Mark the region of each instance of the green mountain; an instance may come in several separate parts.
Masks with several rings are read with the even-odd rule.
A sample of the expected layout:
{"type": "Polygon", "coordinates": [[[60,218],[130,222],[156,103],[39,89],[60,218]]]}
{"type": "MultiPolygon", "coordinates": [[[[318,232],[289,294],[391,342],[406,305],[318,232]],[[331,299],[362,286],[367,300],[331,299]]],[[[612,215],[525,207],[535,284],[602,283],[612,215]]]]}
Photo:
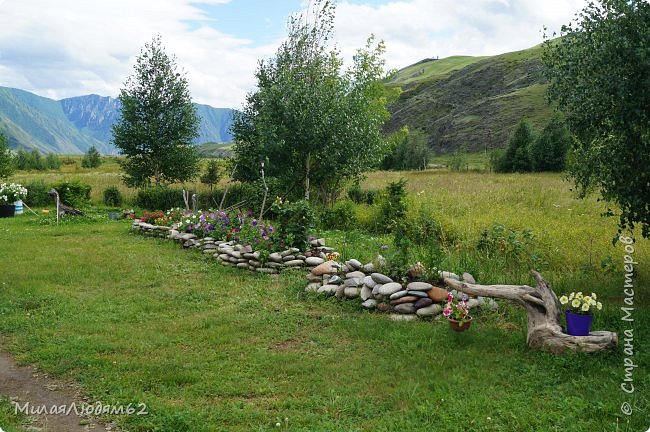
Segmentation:
{"type": "MultiPolygon", "coordinates": [[[[103,97],[96,95],[88,95],[69,98],[58,101],[42,97],[19,89],[0,87],[0,130],[4,132],[12,148],[38,149],[43,153],[59,153],[68,154],[83,153],[93,145],[103,154],[117,154],[117,150],[111,143],[113,123],[119,118],[120,108],[119,100],[109,97],[103,97]]],[[[224,108],[214,108],[210,106],[195,104],[200,120],[199,135],[194,144],[214,141],[227,142],[231,141],[230,127],[234,110],[224,108]]]]}
{"type": "Polygon", "coordinates": [[[400,87],[402,91],[397,101],[389,109],[392,116],[385,128],[388,133],[407,125],[411,130],[420,129],[427,135],[429,146],[438,153],[446,153],[462,147],[474,151],[505,146],[511,132],[522,117],[526,117],[534,127],[541,129],[552,116],[552,108],[545,102],[546,82],[542,72],[541,45],[526,50],[488,57],[451,57],[443,59],[427,59],[398,71],[396,77],[387,85],[400,87]]]}

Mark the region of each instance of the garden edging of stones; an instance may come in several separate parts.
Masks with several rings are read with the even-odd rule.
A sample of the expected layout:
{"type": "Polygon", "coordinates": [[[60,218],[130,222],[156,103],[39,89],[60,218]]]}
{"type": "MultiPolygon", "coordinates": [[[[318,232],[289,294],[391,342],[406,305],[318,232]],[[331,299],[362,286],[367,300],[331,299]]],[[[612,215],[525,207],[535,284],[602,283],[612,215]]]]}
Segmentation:
{"type": "MultiPolygon", "coordinates": [[[[308,251],[301,251],[297,248],[290,248],[281,252],[272,252],[264,263],[261,259],[260,251],[254,251],[251,246],[238,244],[232,241],[217,240],[209,237],[200,238],[190,233],[182,233],[168,226],[159,226],[135,220],[131,227],[146,236],[169,239],[181,244],[183,248],[198,250],[207,255],[211,255],[222,264],[259,273],[274,274],[288,268],[309,270],[306,292],[322,295],[332,295],[341,300],[362,299],[361,308],[392,313],[391,317],[396,320],[411,320],[417,318],[435,317],[441,314],[449,291],[456,299],[461,295],[455,290],[449,290],[426,282],[414,281],[407,283],[400,283],[383,274],[376,272],[373,263],[363,264],[354,258],[343,263],[326,259],[327,255],[334,253],[334,249],[326,246],[324,239],[314,239],[310,241],[312,249],[308,251]]],[[[499,307],[494,299],[486,297],[478,297],[467,300],[467,306],[471,309],[479,307],[495,310],[499,307]]],[[[440,271],[438,277],[461,280],[455,273],[440,271]]],[[[475,284],[474,278],[469,273],[463,273],[463,280],[475,284]]]]}

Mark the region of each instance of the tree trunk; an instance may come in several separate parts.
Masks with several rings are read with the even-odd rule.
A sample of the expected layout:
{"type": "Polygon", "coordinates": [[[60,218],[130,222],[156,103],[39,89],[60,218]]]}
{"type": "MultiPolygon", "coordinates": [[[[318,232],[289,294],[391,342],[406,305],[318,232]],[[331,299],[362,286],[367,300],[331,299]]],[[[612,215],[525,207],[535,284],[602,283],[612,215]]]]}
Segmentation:
{"type": "Polygon", "coordinates": [[[561,316],[561,307],[557,297],[548,284],[538,272],[534,271],[532,273],[537,283],[537,289],[528,286],[506,285],[495,285],[487,286],[462,282],[455,279],[445,278],[447,285],[457,290],[472,295],[507,299],[518,305],[523,306],[526,310],[528,319],[527,336],[528,347],[546,349],[554,353],[559,354],[569,349],[584,352],[598,352],[612,349],[617,346],[618,338],[616,333],[607,331],[595,331],[586,336],[572,336],[564,333],[560,324],[561,316]]]}

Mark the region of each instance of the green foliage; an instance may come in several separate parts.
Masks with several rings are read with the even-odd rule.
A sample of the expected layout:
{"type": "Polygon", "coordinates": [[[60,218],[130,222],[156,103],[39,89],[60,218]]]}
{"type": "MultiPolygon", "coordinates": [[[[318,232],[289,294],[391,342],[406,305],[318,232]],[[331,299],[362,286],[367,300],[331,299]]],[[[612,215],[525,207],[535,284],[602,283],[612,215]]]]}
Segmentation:
{"type": "Polygon", "coordinates": [[[41,171],[47,168],[46,162],[38,150],[34,149],[32,151],[28,152],[22,149],[19,149],[16,154],[16,168],[20,170],[36,170],[41,171]]]}
{"type": "Polygon", "coordinates": [[[243,111],[235,117],[232,130],[235,139],[234,154],[239,167],[236,175],[239,180],[250,181],[260,177],[260,162],[266,162],[265,172],[268,177],[276,177],[288,185],[303,184],[304,197],[309,199],[311,189],[315,190],[323,204],[332,204],[345,184],[371,166],[376,166],[384,155],[386,147],[381,128],[390,115],[386,109],[387,93],[381,81],[384,77],[382,57],[385,45],[370,38],[364,49],[358,50],[349,69],[343,70],[343,59],[331,45],[335,8],[334,2],[327,0],[314,0],[309,14],[292,16],[289,23],[288,37],[270,61],[262,60],[256,73],[257,90],[247,96],[243,111]]]}
{"type": "Polygon", "coordinates": [[[184,203],[182,190],[164,186],[152,186],[150,187],[139,189],[136,197],[136,205],[141,208],[151,210],[163,210],[178,207],[184,207],[184,203]]]}
{"type": "Polygon", "coordinates": [[[413,263],[410,260],[410,250],[413,244],[406,234],[406,231],[402,220],[395,224],[393,229],[394,233],[392,246],[382,246],[381,252],[385,258],[385,262],[382,271],[395,280],[405,280],[408,270],[413,263]]]}
{"type": "Polygon", "coordinates": [[[105,205],[112,207],[119,207],[122,205],[123,199],[122,195],[118,188],[114,186],[112,186],[105,189],[103,193],[103,201],[105,205]]]}
{"type": "Polygon", "coordinates": [[[502,157],[497,164],[497,172],[527,172],[531,170],[531,164],[529,152],[529,147],[534,140],[534,136],[532,128],[526,120],[522,119],[514,131],[508,143],[508,145],[502,157]]]}
{"type": "Polygon", "coordinates": [[[357,204],[364,204],[373,205],[379,196],[379,191],[375,189],[362,189],[359,181],[355,181],[349,189],[348,188],[347,194],[348,198],[353,202],[357,204]]]}
{"type": "Polygon", "coordinates": [[[51,153],[46,156],[45,162],[46,168],[52,170],[56,170],[60,169],[61,165],[61,162],[59,158],[56,154],[52,153],[51,153]]]}
{"type": "Polygon", "coordinates": [[[461,149],[453,152],[449,160],[448,167],[451,171],[456,172],[466,171],[468,168],[466,159],[464,151],[461,149]]]}
{"type": "Polygon", "coordinates": [[[198,132],[199,119],[192,103],[187,80],[184,76],[176,71],[175,57],[168,56],[162,46],[160,36],[156,36],[151,42],[146,44],[136,62],[134,73],[127,79],[119,97],[122,106],[120,119],[113,127],[113,139],[115,146],[127,157],[121,164],[125,172],[124,181],[127,185],[140,187],[150,185],[152,179],[156,186],[166,183],[187,181],[195,176],[199,162],[198,154],[192,143],[198,132]]]}
{"type": "Polygon", "coordinates": [[[99,152],[95,146],[91,146],[87,151],[84,156],[80,165],[84,168],[98,168],[101,164],[101,156],[99,152]]]}
{"type": "Polygon", "coordinates": [[[532,230],[527,228],[520,231],[516,231],[508,228],[500,223],[496,223],[489,229],[483,229],[480,234],[480,237],[477,243],[477,249],[483,253],[488,258],[503,261],[507,267],[518,266],[524,267],[529,266],[537,270],[542,270],[547,264],[544,254],[538,251],[538,245],[535,244],[535,237],[532,230]]]}
{"type": "Polygon", "coordinates": [[[277,231],[281,242],[288,247],[295,247],[306,251],[309,247],[308,239],[315,226],[315,215],[308,201],[304,200],[300,200],[295,202],[282,202],[277,200],[272,204],[272,209],[277,219],[278,224],[277,231]]]}
{"type": "Polygon", "coordinates": [[[206,169],[204,173],[200,179],[201,183],[210,185],[210,190],[212,190],[213,186],[218,183],[221,176],[220,167],[218,161],[212,160],[207,163],[206,169]]]}
{"type": "Polygon", "coordinates": [[[381,169],[388,170],[422,170],[426,168],[428,164],[430,156],[430,152],[427,146],[426,137],[422,131],[410,131],[405,127],[388,136],[389,148],[393,150],[383,159],[380,165],[381,169]]]}
{"type": "Polygon", "coordinates": [[[78,180],[69,181],[65,180],[54,184],[51,186],[59,192],[59,197],[62,202],[68,205],[77,207],[87,204],[90,199],[91,187],[90,185],[83,183],[78,180]]]}
{"type": "Polygon", "coordinates": [[[567,152],[571,145],[573,140],[566,124],[560,115],[555,115],[544,128],[542,132],[530,145],[529,151],[532,171],[543,172],[543,171],[560,172],[565,170],[567,152]]]}
{"type": "Polygon", "coordinates": [[[4,134],[0,131],[0,179],[9,177],[13,173],[14,169],[14,158],[8,146],[6,138],[4,134]]]}
{"type": "Polygon", "coordinates": [[[650,85],[650,3],[642,0],[600,0],[588,4],[574,22],[562,28],[562,38],[545,42],[544,62],[547,66],[550,83],[549,97],[557,102],[577,140],[574,159],[577,163],[571,165],[568,169],[583,197],[591,188],[598,188],[603,199],[620,207],[619,231],[641,224],[643,237],[650,237],[650,107],[650,94],[647,90],[650,85]]]}
{"type": "Polygon", "coordinates": [[[397,226],[401,226],[401,223],[406,214],[406,195],[407,197],[406,186],[407,182],[405,179],[401,179],[395,182],[390,182],[386,188],[385,195],[380,205],[380,221],[379,232],[392,232],[397,226]]]}
{"type": "Polygon", "coordinates": [[[28,191],[27,197],[25,201],[29,206],[34,207],[44,207],[53,203],[53,198],[47,194],[51,187],[46,182],[41,179],[37,180],[34,180],[24,185],[28,191]]]}
{"type": "Polygon", "coordinates": [[[358,228],[358,224],[355,207],[352,201],[342,200],[329,207],[322,207],[319,216],[319,226],[323,229],[331,229],[350,230],[358,228]]]}

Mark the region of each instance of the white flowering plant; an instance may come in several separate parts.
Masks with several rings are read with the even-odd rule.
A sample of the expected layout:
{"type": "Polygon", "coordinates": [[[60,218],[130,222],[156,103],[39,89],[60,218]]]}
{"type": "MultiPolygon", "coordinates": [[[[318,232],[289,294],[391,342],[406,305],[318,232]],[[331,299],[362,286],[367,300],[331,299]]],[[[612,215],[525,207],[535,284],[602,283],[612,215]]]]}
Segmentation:
{"type": "Polygon", "coordinates": [[[572,311],[574,313],[584,315],[592,315],[594,310],[601,310],[603,306],[599,300],[595,292],[590,295],[585,295],[581,292],[572,292],[568,295],[562,295],[559,299],[560,303],[568,310],[572,311]]]}
{"type": "Polygon", "coordinates": [[[8,183],[2,183],[0,186],[0,204],[12,204],[16,201],[25,199],[27,195],[27,189],[21,185],[16,183],[6,184],[8,183]]]}

